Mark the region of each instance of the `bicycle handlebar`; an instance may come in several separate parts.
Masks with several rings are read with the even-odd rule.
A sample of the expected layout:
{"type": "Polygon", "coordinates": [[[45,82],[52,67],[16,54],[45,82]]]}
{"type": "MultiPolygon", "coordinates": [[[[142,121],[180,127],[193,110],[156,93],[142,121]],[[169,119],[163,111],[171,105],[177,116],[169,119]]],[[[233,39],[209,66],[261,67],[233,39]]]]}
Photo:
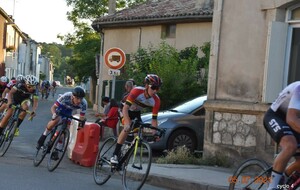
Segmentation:
{"type": "Polygon", "coordinates": [[[24,110],[19,104],[17,105],[13,105],[13,104],[9,106],[14,109],[20,109],[18,110],[23,111],[31,115],[30,116],[28,119],[28,120],[32,121],[33,117],[33,115],[31,114],[35,113],[28,110],[24,110]]]}
{"type": "Polygon", "coordinates": [[[59,111],[56,112],[57,115],[69,118],[73,120],[73,119],[81,123],[81,126],[84,127],[86,121],[86,117],[84,120],[81,120],[72,116],[73,115],[68,115],[63,113],[59,111]]]}
{"type": "Polygon", "coordinates": [[[136,119],[134,119],[131,124],[131,127],[134,132],[134,126],[138,125],[140,127],[138,127],[139,129],[142,125],[143,128],[147,128],[152,129],[157,131],[159,133],[154,134],[154,136],[156,136],[160,138],[164,136],[166,131],[165,129],[161,129],[157,127],[152,126],[150,123],[145,123],[136,119]]]}

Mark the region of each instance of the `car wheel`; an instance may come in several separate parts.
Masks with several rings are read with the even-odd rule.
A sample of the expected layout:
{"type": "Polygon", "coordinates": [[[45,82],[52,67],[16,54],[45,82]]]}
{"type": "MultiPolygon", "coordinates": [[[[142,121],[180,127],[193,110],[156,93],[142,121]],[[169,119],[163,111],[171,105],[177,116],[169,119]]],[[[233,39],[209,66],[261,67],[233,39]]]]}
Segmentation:
{"type": "Polygon", "coordinates": [[[167,148],[170,150],[175,149],[180,146],[184,146],[188,148],[191,152],[195,152],[194,151],[196,147],[196,139],[195,135],[191,132],[187,130],[180,130],[173,132],[170,137],[168,141],[167,148]]]}

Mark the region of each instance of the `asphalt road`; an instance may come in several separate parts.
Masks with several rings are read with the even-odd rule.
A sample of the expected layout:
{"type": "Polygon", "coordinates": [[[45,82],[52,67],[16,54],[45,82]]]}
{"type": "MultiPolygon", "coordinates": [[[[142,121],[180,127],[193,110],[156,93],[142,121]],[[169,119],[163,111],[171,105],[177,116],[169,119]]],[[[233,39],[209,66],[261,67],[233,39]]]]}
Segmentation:
{"type": "MultiPolygon", "coordinates": [[[[64,159],[55,171],[51,172],[47,171],[47,156],[39,167],[33,167],[33,157],[35,150],[36,143],[39,137],[44,130],[46,124],[51,118],[50,110],[55,98],[49,97],[48,100],[40,100],[37,115],[31,122],[25,119],[20,128],[20,136],[15,138],[6,154],[2,157],[0,157],[0,189],[11,190],[48,190],[59,189],[70,190],[68,189],[77,190],[96,190],[103,189],[112,190],[123,189],[120,176],[114,176],[104,185],[100,186],[95,183],[93,179],[92,168],[78,165],[74,163],[65,155],[64,159]]],[[[160,190],[165,189],[145,184],[143,189],[148,190],[160,190]]],[[[69,89],[63,88],[59,88],[56,95],[66,91],[69,89]]]]}

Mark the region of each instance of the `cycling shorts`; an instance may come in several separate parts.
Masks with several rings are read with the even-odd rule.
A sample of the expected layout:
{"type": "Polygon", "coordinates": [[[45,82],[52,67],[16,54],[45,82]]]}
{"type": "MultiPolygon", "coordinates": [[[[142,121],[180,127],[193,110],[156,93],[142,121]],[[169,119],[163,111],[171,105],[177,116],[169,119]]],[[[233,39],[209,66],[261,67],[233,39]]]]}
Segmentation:
{"type": "Polygon", "coordinates": [[[300,141],[300,134],[299,134],[290,127],[286,122],[286,118],[285,113],[280,112],[282,111],[277,111],[275,112],[270,108],[265,114],[263,121],[264,125],[265,128],[275,142],[279,143],[282,137],[286,135],[293,135],[295,136],[298,143],[299,145],[300,141]]]}

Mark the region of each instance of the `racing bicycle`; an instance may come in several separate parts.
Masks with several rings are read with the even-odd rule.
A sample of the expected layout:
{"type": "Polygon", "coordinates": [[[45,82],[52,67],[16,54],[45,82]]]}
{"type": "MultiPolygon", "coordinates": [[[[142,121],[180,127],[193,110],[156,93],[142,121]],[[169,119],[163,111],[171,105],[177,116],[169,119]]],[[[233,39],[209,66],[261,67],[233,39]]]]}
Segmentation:
{"type": "MultiPolygon", "coordinates": [[[[14,110],[12,115],[9,120],[7,125],[3,131],[2,135],[0,135],[0,155],[1,157],[5,155],[5,154],[9,148],[11,143],[12,142],[15,135],[14,135],[17,128],[18,118],[20,113],[23,111],[28,112],[26,113],[31,114],[31,112],[27,110],[22,109],[21,105],[17,104],[19,105],[11,105],[11,106],[14,110]]],[[[1,120],[6,112],[5,110],[3,114],[1,114],[1,120]]],[[[30,115],[29,120],[32,120],[32,116],[31,117],[30,115]]]]}
{"type": "Polygon", "coordinates": [[[71,115],[67,115],[58,112],[57,115],[62,116],[61,120],[48,134],[44,143],[41,147],[37,148],[35,153],[33,162],[34,166],[38,167],[48,153],[49,157],[47,163],[47,169],[51,172],[55,170],[58,166],[62,160],[67,150],[67,148],[69,143],[70,133],[68,127],[70,123],[70,119],[73,119],[81,123],[81,126],[84,126],[86,120],[81,120],[76,118],[71,115]]]}
{"type": "MultiPolygon", "coordinates": [[[[243,162],[236,170],[232,176],[229,176],[228,180],[230,184],[229,189],[230,190],[265,190],[267,189],[270,182],[271,182],[272,178],[271,179],[272,166],[263,160],[255,158],[251,158],[243,162]]],[[[291,175],[287,180],[287,183],[278,185],[278,189],[294,190],[298,189],[299,190],[300,188],[300,174],[297,178],[295,175],[291,175]]],[[[275,149],[276,148],[275,152],[277,153],[278,152],[277,145],[276,143],[275,149]]],[[[300,156],[297,152],[294,156],[300,156]]]]}
{"type": "Polygon", "coordinates": [[[122,182],[124,189],[128,190],[132,190],[141,189],[145,182],[148,176],[151,166],[152,155],[152,151],[148,142],[150,135],[146,136],[147,129],[152,129],[157,131],[156,135],[152,135],[152,139],[163,137],[165,130],[154,127],[150,124],[146,123],[136,120],[134,120],[131,125],[131,132],[128,134],[135,134],[132,141],[126,141],[122,147],[120,156],[118,164],[113,164],[109,161],[112,156],[117,142],[117,137],[110,137],[104,141],[98,152],[95,163],[93,169],[93,177],[96,184],[101,185],[105,184],[116,172],[122,175],[122,182]]]}

